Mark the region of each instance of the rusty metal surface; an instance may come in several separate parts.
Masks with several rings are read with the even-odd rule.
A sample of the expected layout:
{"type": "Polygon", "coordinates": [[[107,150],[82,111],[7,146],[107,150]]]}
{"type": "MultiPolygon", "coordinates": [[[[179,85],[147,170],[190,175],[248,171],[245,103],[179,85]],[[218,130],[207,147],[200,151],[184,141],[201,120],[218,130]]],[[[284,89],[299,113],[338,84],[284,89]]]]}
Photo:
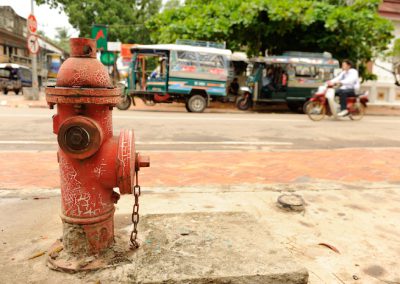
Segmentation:
{"type": "Polygon", "coordinates": [[[121,130],[119,140],[118,146],[117,163],[117,181],[119,189],[121,194],[132,194],[133,183],[136,161],[136,155],[135,148],[133,130],[121,130]]]}
{"type": "MultiPolygon", "coordinates": [[[[149,166],[149,158],[137,156],[135,149],[133,130],[122,130],[119,137],[113,137],[112,118],[112,107],[120,101],[120,89],[112,87],[110,78],[105,68],[95,57],[95,42],[90,39],[71,39],[71,57],[63,63],[58,74],[56,87],[46,87],[46,99],[50,107],[57,103],[57,114],[53,116],[53,131],[56,135],[60,148],[57,154],[60,169],[63,230],[63,250],[71,256],[82,258],[86,256],[97,255],[106,249],[111,248],[114,242],[114,205],[119,199],[119,194],[113,191],[113,187],[120,187],[120,194],[128,194],[135,190],[135,199],[136,217],[131,219],[135,221],[135,241],[137,236],[138,208],[138,196],[141,192],[133,184],[134,175],[140,168],[149,166]]],[[[65,262],[61,259],[56,260],[50,257],[49,262],[55,267],[63,267],[63,270],[88,270],[100,268],[104,264],[96,260],[86,265],[84,269],[77,263],[65,262]]]]}
{"type": "Polygon", "coordinates": [[[109,211],[101,215],[96,216],[89,218],[75,217],[67,216],[62,213],[61,212],[60,216],[63,222],[73,224],[85,225],[99,223],[109,219],[113,217],[115,210],[114,206],[109,211]]]}
{"type": "Polygon", "coordinates": [[[60,149],[58,153],[60,170],[61,186],[62,213],[67,217],[72,218],[79,218],[81,224],[95,222],[101,216],[113,210],[115,198],[112,193],[112,188],[117,186],[116,165],[116,145],[115,140],[105,142],[99,151],[94,155],[89,158],[83,160],[79,160],[71,157],[60,149]]]}
{"type": "Polygon", "coordinates": [[[133,188],[134,202],[134,206],[133,204],[131,219],[133,226],[130,237],[130,248],[133,250],[138,249],[140,245],[138,239],[137,240],[138,231],[137,229],[140,218],[139,211],[139,198],[141,194],[141,188],[139,184],[138,173],[138,168],[136,168],[135,175],[135,184],[133,188]]]}
{"type": "Polygon", "coordinates": [[[104,65],[95,58],[82,58],[70,57],[62,64],[58,73],[57,78],[56,87],[81,87],[106,88],[111,88],[112,84],[110,78],[104,65]]]}
{"type": "Polygon", "coordinates": [[[104,65],[96,59],[96,44],[94,40],[85,38],[76,38],[70,40],[71,52],[71,57],[66,60],[61,66],[57,76],[56,87],[75,87],[98,88],[112,88],[112,83],[108,73],[104,65]]]}
{"type": "Polygon", "coordinates": [[[109,247],[113,244],[113,239],[109,236],[113,234],[113,219],[111,214],[108,219],[101,222],[86,225],[74,224],[63,222],[63,235],[62,239],[65,252],[71,256],[77,258],[82,258],[104,252],[109,247]]]}
{"type": "Polygon", "coordinates": [[[119,96],[109,97],[84,97],[80,96],[78,97],[58,96],[46,95],[46,99],[49,104],[90,104],[109,105],[114,106],[119,102],[120,98],[119,96]]]}
{"type": "Polygon", "coordinates": [[[94,271],[108,266],[107,260],[103,258],[92,258],[85,261],[82,259],[74,259],[66,260],[68,259],[59,258],[60,251],[64,250],[64,244],[58,239],[49,249],[47,255],[47,262],[49,267],[54,270],[71,273],[74,273],[82,271],[94,271]]]}
{"type": "Polygon", "coordinates": [[[85,38],[71,38],[70,41],[70,45],[71,49],[70,54],[71,57],[85,57],[96,58],[96,41],[95,39],[85,38]]]}
{"type": "Polygon", "coordinates": [[[64,120],[60,127],[58,131],[58,143],[61,149],[71,157],[78,159],[85,159],[91,156],[96,153],[102,144],[103,138],[103,132],[97,122],[87,117],[83,116],[75,116],[64,120]]]}
{"type": "Polygon", "coordinates": [[[139,170],[140,170],[140,168],[146,167],[150,167],[150,157],[148,156],[144,156],[139,153],[137,155],[137,164],[136,169],[139,170]]]}
{"type": "Polygon", "coordinates": [[[75,87],[77,88],[59,87],[49,87],[47,88],[46,89],[46,94],[50,95],[63,96],[83,96],[104,97],[111,97],[120,96],[121,92],[121,88],[81,88],[75,87]]]}

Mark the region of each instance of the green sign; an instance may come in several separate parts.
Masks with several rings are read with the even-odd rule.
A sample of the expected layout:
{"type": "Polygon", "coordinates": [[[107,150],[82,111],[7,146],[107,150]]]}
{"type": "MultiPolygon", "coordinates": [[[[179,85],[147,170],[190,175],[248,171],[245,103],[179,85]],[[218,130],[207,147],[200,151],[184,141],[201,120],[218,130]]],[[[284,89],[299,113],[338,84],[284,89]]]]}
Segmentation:
{"type": "Polygon", "coordinates": [[[97,49],[100,50],[106,51],[107,49],[107,26],[103,25],[94,25],[92,28],[91,34],[92,38],[96,40],[97,44],[97,49]]]}
{"type": "Polygon", "coordinates": [[[116,57],[114,52],[106,51],[102,51],[101,53],[100,60],[103,64],[107,66],[111,66],[114,65],[114,64],[116,57]]]}

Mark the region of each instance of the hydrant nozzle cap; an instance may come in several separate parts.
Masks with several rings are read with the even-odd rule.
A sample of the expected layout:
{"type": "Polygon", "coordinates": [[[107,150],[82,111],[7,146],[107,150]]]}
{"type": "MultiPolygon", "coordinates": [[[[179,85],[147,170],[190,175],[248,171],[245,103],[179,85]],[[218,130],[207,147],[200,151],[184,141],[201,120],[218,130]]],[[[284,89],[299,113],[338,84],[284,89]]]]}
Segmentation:
{"type": "Polygon", "coordinates": [[[70,53],[71,57],[81,57],[92,58],[96,58],[96,41],[95,39],[85,38],[71,38],[70,41],[70,45],[71,51],[70,53]]]}

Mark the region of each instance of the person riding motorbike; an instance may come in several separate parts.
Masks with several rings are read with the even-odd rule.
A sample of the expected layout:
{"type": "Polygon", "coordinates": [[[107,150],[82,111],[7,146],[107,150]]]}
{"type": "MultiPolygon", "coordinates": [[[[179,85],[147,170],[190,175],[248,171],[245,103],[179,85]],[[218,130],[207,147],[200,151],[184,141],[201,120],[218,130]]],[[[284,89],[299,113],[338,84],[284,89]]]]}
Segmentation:
{"type": "Polygon", "coordinates": [[[341,86],[335,91],[335,95],[340,97],[340,104],[341,110],[338,114],[339,117],[342,117],[348,115],[347,104],[347,97],[354,97],[356,91],[360,88],[359,82],[359,78],[358,71],[353,68],[353,64],[350,60],[346,59],[342,61],[342,72],[335,78],[328,82],[328,84],[337,84],[341,86]]]}

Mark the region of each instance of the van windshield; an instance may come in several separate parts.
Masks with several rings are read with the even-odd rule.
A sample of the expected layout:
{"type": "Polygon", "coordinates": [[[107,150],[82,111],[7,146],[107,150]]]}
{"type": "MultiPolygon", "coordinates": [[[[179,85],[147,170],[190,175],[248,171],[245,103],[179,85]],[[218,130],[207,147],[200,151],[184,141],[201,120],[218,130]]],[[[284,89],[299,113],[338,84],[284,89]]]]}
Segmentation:
{"type": "Polygon", "coordinates": [[[0,69],[0,78],[4,78],[9,79],[11,74],[10,70],[9,69],[1,68],[0,69]]]}
{"type": "Polygon", "coordinates": [[[29,69],[21,68],[20,69],[20,75],[22,80],[31,80],[32,78],[32,74],[30,70],[29,69]]]}
{"type": "Polygon", "coordinates": [[[199,75],[202,76],[206,75],[213,79],[216,76],[220,78],[226,78],[228,75],[229,63],[228,59],[225,55],[202,52],[184,51],[180,51],[173,50],[171,53],[170,66],[172,74],[180,72],[184,72],[187,74],[191,74],[195,77],[199,75]]]}

